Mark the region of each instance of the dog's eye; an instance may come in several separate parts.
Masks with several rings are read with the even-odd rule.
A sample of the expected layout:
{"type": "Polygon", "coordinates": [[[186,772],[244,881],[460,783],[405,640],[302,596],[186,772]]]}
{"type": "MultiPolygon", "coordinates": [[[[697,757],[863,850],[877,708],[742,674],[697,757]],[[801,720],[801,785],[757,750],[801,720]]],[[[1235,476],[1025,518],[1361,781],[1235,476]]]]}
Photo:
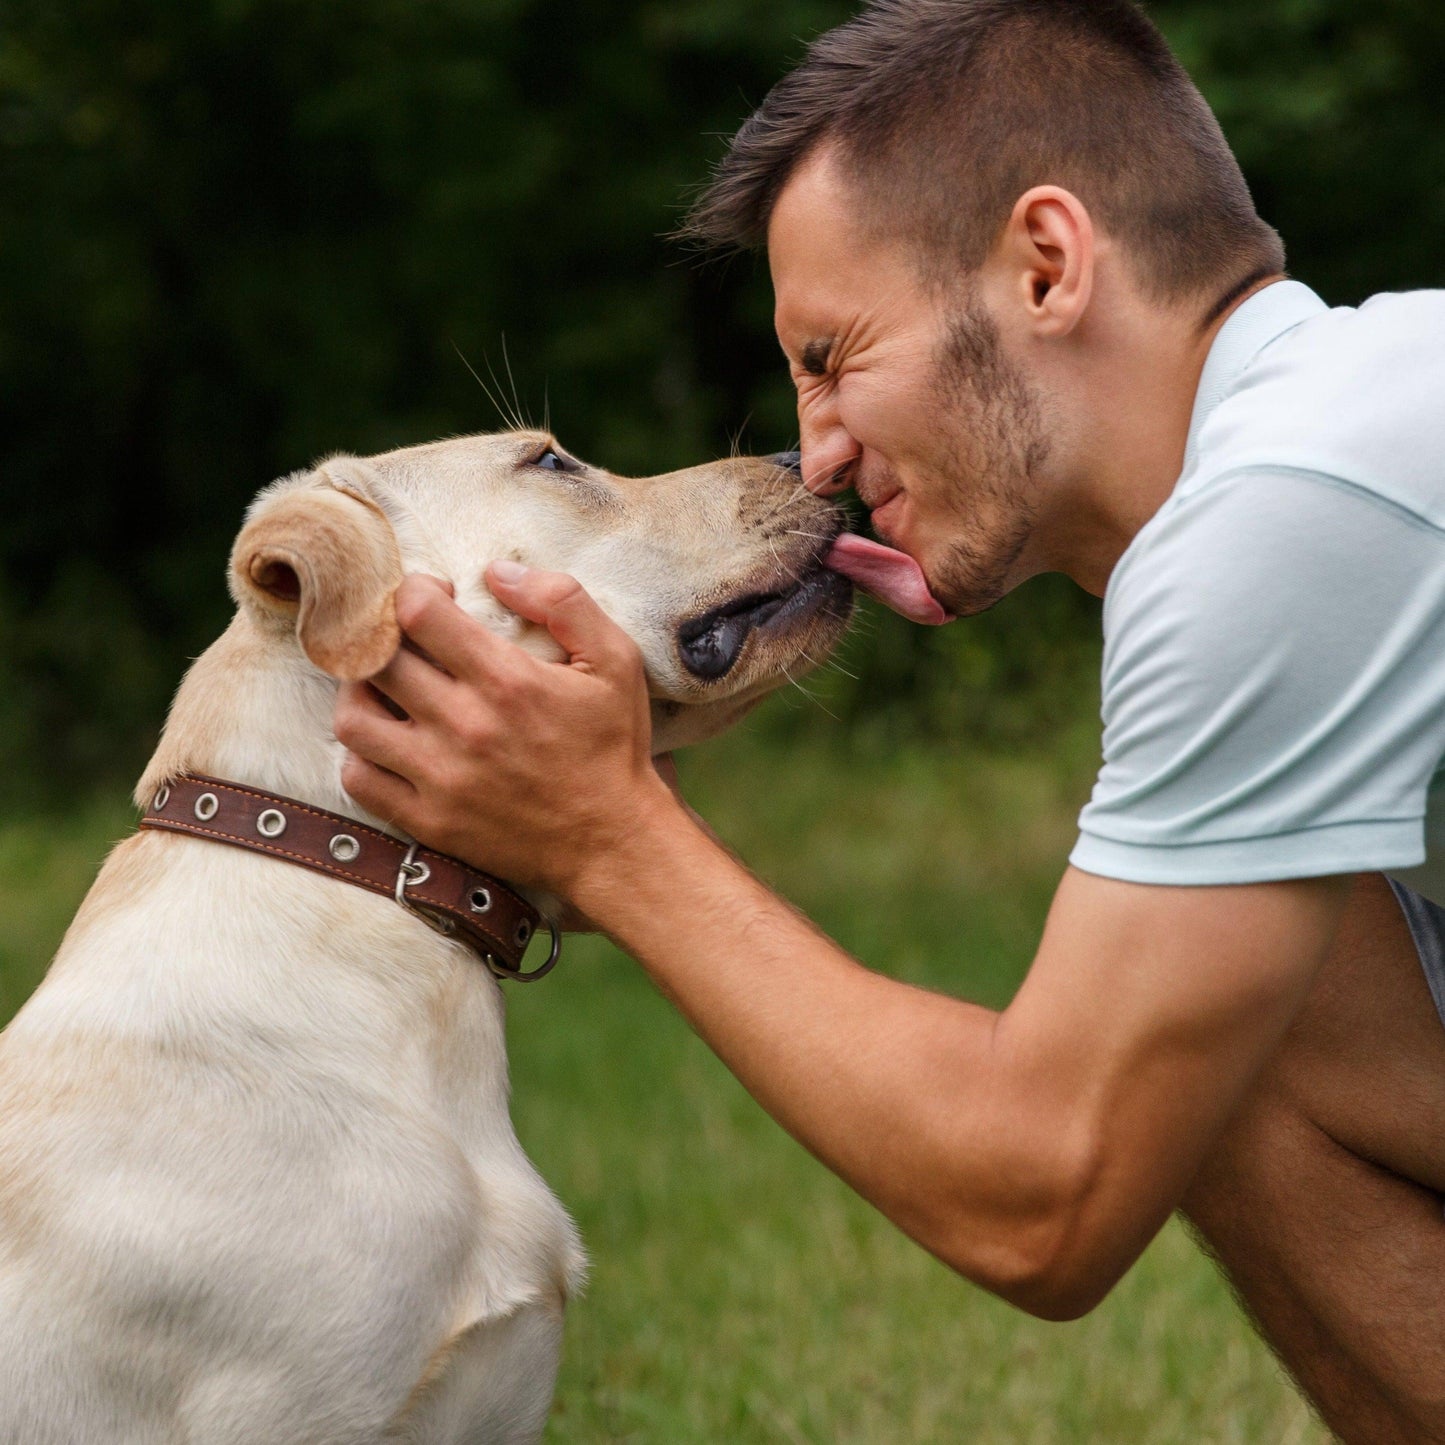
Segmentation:
{"type": "Polygon", "coordinates": [[[582,470],[581,464],[549,447],[531,462],[531,465],[541,469],[563,472],[576,472],[582,470]]]}

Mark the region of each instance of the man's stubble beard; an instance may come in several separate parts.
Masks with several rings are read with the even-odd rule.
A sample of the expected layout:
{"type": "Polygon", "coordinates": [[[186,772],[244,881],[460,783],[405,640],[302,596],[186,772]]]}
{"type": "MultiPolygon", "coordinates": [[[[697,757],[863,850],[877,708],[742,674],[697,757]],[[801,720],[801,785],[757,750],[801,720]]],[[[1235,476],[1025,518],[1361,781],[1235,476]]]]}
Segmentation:
{"type": "Polygon", "coordinates": [[[981,303],[972,297],[949,318],[935,362],[935,391],[944,444],[940,470],[949,481],[957,532],[928,578],[933,593],[956,616],[975,615],[995,605],[1019,581],[1014,568],[1033,534],[1038,512],[1038,475],[1049,453],[1039,397],[1003,350],[996,324],[981,303]]]}

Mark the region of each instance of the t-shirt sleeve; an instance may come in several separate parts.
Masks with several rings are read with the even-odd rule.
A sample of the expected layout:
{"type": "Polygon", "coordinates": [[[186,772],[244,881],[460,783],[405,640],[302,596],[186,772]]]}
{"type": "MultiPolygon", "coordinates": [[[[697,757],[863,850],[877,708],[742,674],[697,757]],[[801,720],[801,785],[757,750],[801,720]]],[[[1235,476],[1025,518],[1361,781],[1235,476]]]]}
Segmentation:
{"type": "Polygon", "coordinates": [[[1411,866],[1422,861],[1427,790],[1445,749],[1445,536],[1429,521],[1375,494],[1317,473],[1252,469],[1212,481],[1192,495],[1172,498],[1121,559],[1106,596],[1103,686],[1103,764],[1070,862],[1084,871],[1130,881],[1177,884],[1239,883],[1411,866]]]}

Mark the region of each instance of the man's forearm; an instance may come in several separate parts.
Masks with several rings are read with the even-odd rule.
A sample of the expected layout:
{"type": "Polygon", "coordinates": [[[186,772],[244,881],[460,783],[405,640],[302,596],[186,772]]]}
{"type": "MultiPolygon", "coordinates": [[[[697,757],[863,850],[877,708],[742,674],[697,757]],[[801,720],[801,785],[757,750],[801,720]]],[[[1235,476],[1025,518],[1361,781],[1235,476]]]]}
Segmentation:
{"type": "Polygon", "coordinates": [[[342,781],[359,803],[433,845],[498,873],[569,898],[636,955],[753,1094],[797,1137],[914,1237],[968,1275],[1034,1312],[1065,1318],[1101,1299],[1179,1202],[1208,1147],[1289,1026],[1330,943],[1344,894],[1336,879],[1193,888],[1144,885],[1066,871],[1025,984],[1002,1016],[891,981],[860,967],[765,889],[698,828],[655,772],[641,657],[570,577],[542,573],[529,585],[491,571],[487,579],[502,602],[551,632],[570,656],[566,667],[537,661],[479,627],[436,584],[413,578],[397,592],[397,617],[420,651],[402,650],[367,686],[342,690],[335,734],[350,750],[342,781]]]}
{"type": "Polygon", "coordinates": [[[1049,1120],[1018,1117],[1020,1099],[1008,1086],[993,1039],[998,1016],[980,1007],[911,987],[865,969],[760,883],[696,825],[680,804],[658,794],[648,821],[579,881],[576,903],[643,966],[756,1098],[786,1129],[919,1242],[980,1283],[1011,1296],[1053,1249],[1060,1193],[1070,1176],[1070,1160],[1051,1157],[1049,1120]]]}

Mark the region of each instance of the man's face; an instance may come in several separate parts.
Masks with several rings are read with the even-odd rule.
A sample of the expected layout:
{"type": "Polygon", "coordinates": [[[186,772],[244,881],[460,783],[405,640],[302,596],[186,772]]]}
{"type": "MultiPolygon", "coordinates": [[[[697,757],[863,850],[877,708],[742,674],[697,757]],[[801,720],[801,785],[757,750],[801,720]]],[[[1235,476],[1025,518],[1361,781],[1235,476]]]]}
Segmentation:
{"type": "Polygon", "coordinates": [[[901,243],[872,238],[858,222],[852,185],[826,155],[805,162],[779,195],[769,227],[768,248],[776,300],[775,326],[798,390],[803,476],[815,492],[853,488],[869,511],[878,537],[917,559],[934,594],[948,611],[961,616],[988,608],[1030,572],[1022,557],[1032,532],[1038,504],[1038,473],[1047,453],[1038,397],[1002,350],[996,326],[963,277],[952,289],[928,284],[914,255],[901,243]]]}

